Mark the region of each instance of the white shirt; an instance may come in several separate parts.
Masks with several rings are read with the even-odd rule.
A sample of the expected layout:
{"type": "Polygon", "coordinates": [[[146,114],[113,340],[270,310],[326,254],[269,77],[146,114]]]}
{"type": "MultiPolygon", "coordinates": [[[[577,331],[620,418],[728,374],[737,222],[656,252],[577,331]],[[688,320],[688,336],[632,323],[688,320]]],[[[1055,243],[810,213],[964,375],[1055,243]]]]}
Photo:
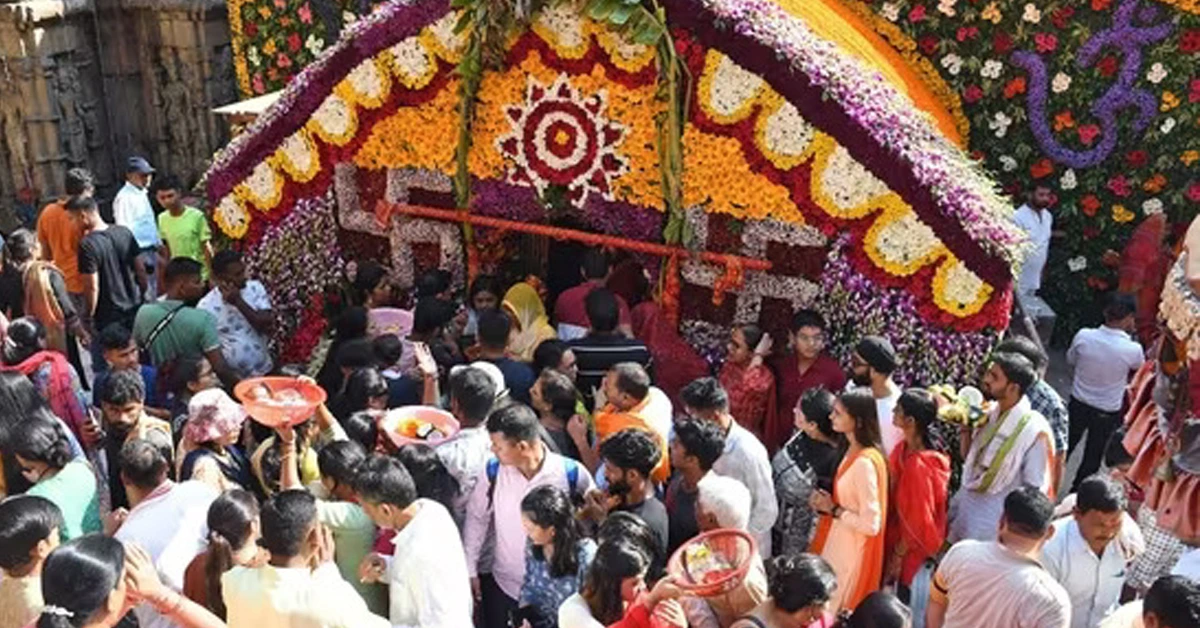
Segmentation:
{"type": "Polygon", "coordinates": [[[1031,242],[1031,247],[1022,265],[1018,283],[1018,293],[1031,294],[1040,289],[1042,273],[1048,257],[1048,252],[1053,226],[1053,217],[1049,210],[1035,210],[1026,203],[1015,211],[1014,220],[1018,227],[1025,231],[1031,242]]]}
{"type": "MultiPolygon", "coordinates": [[[[114,536],[119,541],[137,543],[149,554],[163,583],[175,591],[182,591],[185,571],[190,562],[207,547],[207,515],[209,507],[219,494],[210,484],[198,481],[186,481],[178,484],[169,482],[161,486],[131,510],[126,520],[114,536]]],[[[133,609],[142,628],[169,628],[177,625],[145,603],[133,609]]]]}
{"type": "Polygon", "coordinates": [[[450,475],[458,482],[459,493],[454,502],[453,517],[460,527],[464,527],[467,502],[482,471],[491,455],[491,440],[484,426],[462,429],[451,438],[438,444],[435,451],[450,475]]]}
{"type": "Polygon", "coordinates": [[[563,602],[558,611],[558,628],[604,628],[604,626],[593,617],[587,603],[579,593],[575,593],[563,602]]]}
{"type": "Polygon", "coordinates": [[[456,527],[447,510],[439,503],[426,499],[418,499],[420,507],[415,517],[394,537],[394,554],[387,562],[390,603],[390,621],[395,628],[461,628],[472,626],[472,598],[464,552],[456,527]]]}
{"type": "Polygon", "coordinates": [[[1187,577],[1191,579],[1200,581],[1200,548],[1196,548],[1188,551],[1181,555],[1175,566],[1171,571],[1171,575],[1178,575],[1187,577]]]}
{"type": "Polygon", "coordinates": [[[1055,533],[1042,549],[1042,562],[1046,569],[1067,591],[1072,607],[1071,628],[1096,628],[1103,619],[1119,607],[1121,591],[1124,584],[1128,564],[1145,549],[1144,540],[1132,519],[1124,516],[1121,534],[1106,546],[1102,556],[1096,556],[1082,536],[1077,523],[1072,517],[1055,521],[1055,533]]]}
{"type": "Polygon", "coordinates": [[[724,452],[713,465],[713,473],[730,477],[742,482],[750,491],[752,502],[748,528],[748,532],[755,537],[761,556],[771,557],[771,531],[778,513],[778,505],[774,489],[771,464],[764,446],[753,434],[734,421],[726,437],[724,452]]]}
{"type": "Polygon", "coordinates": [[[232,627],[275,628],[389,628],[389,622],[385,619],[371,614],[362,598],[341,576],[333,563],[325,563],[315,570],[304,568],[279,568],[268,565],[256,568],[236,566],[221,576],[223,598],[227,608],[227,624],[232,627]]]}
{"type": "Polygon", "coordinates": [[[880,427],[882,442],[885,452],[889,456],[897,444],[904,440],[903,432],[893,424],[893,416],[896,405],[902,392],[899,387],[889,380],[889,395],[883,398],[876,398],[877,417],[880,427]]]}
{"type": "Polygon", "coordinates": [[[931,584],[931,599],[943,599],[947,606],[943,628],[1067,628],[1070,624],[1071,606],[1066,591],[1039,563],[996,542],[967,540],[953,546],[940,563],[931,584]]]}
{"type": "Polygon", "coordinates": [[[130,183],[126,182],[117,193],[112,203],[113,212],[116,224],[126,227],[133,233],[139,247],[143,249],[160,247],[161,243],[153,209],[147,191],[130,183]]]}
{"type": "MultiPolygon", "coordinates": [[[[269,339],[255,329],[237,307],[226,302],[219,289],[214,288],[197,303],[198,309],[210,312],[215,319],[224,359],[241,379],[266,375],[272,371],[273,363],[269,347],[269,339]]],[[[251,280],[240,290],[243,301],[254,310],[262,311],[271,309],[271,302],[265,287],[260,282],[251,280]]]]}
{"type": "Polygon", "coordinates": [[[1115,412],[1120,410],[1123,403],[1125,390],[1130,373],[1141,367],[1145,359],[1143,348],[1124,331],[1106,326],[1096,328],[1082,329],[1075,336],[1067,353],[1068,362],[1075,366],[1071,397],[1081,402],[1105,412],[1115,412]]]}

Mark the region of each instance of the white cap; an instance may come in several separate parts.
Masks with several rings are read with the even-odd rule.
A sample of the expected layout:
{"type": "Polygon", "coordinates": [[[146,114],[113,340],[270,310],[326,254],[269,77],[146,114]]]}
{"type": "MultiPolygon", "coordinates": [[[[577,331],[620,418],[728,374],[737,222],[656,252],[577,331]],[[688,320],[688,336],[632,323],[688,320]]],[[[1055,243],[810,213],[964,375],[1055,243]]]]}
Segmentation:
{"type": "Polygon", "coordinates": [[[478,369],[486,373],[493,382],[496,388],[495,398],[500,399],[508,394],[503,374],[497,366],[487,361],[476,361],[466,365],[458,365],[453,367],[449,373],[452,377],[457,373],[467,368],[473,368],[478,369]]]}

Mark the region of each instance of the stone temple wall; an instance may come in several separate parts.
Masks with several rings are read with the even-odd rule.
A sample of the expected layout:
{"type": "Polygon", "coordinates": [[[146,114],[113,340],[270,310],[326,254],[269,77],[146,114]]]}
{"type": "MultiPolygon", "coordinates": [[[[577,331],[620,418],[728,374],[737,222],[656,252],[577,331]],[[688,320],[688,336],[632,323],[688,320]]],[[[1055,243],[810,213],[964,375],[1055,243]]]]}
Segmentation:
{"type": "Polygon", "coordinates": [[[121,166],[130,154],[145,155],[161,173],[176,173],[187,187],[196,184],[212,155],[228,138],[224,125],[211,114],[212,108],[238,99],[224,3],[219,0],[33,0],[0,3],[0,229],[6,231],[31,220],[44,202],[61,195],[66,169],[82,165],[96,173],[100,199],[109,200],[122,179],[121,166]]]}

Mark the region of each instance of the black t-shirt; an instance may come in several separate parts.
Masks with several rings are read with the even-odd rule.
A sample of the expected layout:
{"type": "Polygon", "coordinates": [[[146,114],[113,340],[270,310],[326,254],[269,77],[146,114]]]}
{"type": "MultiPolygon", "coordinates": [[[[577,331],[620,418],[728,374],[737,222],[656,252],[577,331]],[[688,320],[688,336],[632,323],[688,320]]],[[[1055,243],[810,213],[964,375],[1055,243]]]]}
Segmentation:
{"type": "Polygon", "coordinates": [[[669,531],[668,556],[685,542],[699,534],[699,530],[696,515],[696,506],[698,498],[698,490],[689,492],[685,489],[682,475],[676,474],[669,484],[665,494],[666,506],[669,516],[669,531]]]}
{"type": "Polygon", "coordinates": [[[0,313],[4,314],[11,320],[24,316],[24,302],[23,279],[22,274],[10,265],[6,264],[0,274],[0,313]]]}
{"type": "Polygon", "coordinates": [[[94,318],[98,330],[113,322],[121,322],[131,326],[137,309],[141,303],[141,292],[136,280],[135,263],[139,250],[133,234],[125,227],[114,225],[102,231],[94,231],[85,236],[79,246],[79,272],[84,275],[95,274],[99,276],[99,290],[96,310],[94,318]]]}
{"type": "Polygon", "coordinates": [[[623,505],[616,509],[636,515],[644,521],[655,534],[659,541],[659,550],[664,560],[667,558],[666,552],[669,538],[669,527],[667,511],[664,505],[656,497],[649,497],[642,502],[633,506],[623,505]]]}

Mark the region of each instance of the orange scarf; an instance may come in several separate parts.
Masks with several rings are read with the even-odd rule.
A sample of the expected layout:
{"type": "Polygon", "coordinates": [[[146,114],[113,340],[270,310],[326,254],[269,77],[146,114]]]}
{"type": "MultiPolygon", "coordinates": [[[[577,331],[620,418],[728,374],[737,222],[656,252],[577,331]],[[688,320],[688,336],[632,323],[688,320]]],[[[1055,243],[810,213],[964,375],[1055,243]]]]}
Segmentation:
{"type": "MultiPolygon", "coordinates": [[[[850,591],[843,601],[843,609],[853,609],[872,592],[879,590],[882,580],[886,542],[886,525],[888,510],[888,487],[887,464],[881,451],[872,447],[865,448],[853,457],[845,457],[840,464],[834,483],[833,500],[837,503],[836,487],[840,478],[853,464],[859,456],[866,456],[873,466],[877,479],[883,527],[878,534],[867,539],[861,559],[858,581],[850,585],[850,591]]],[[[827,540],[833,519],[828,515],[821,515],[817,530],[809,552],[820,554],[827,540]]]]}
{"type": "Polygon", "coordinates": [[[50,272],[59,272],[52,262],[36,261],[28,262],[23,274],[24,308],[25,315],[38,319],[46,329],[47,337],[47,348],[66,354],[67,349],[66,338],[65,317],[61,307],[55,298],[50,281],[50,272]]]}

